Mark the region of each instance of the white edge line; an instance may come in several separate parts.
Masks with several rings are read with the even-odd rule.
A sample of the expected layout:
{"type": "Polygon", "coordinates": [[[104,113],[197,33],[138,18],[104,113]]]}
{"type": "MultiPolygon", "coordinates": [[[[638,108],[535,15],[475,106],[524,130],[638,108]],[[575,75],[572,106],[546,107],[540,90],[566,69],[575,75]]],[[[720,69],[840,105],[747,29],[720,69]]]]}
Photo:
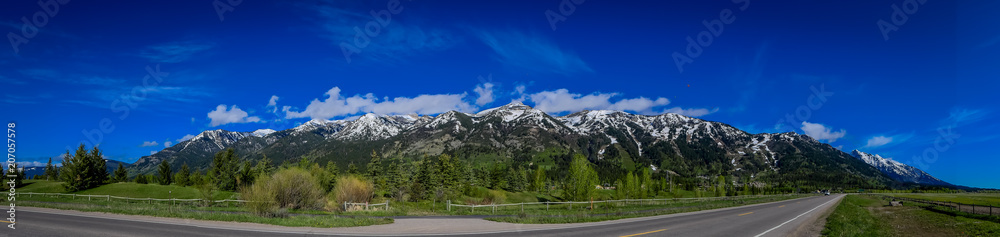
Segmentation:
{"type": "Polygon", "coordinates": [[[755,237],[759,237],[784,225],[793,221],[802,216],[811,212],[820,207],[824,206],[829,203],[836,200],[839,200],[839,198],[835,198],[831,200],[830,200],[811,209],[781,224],[765,231],[764,232],[757,235],[755,235],[755,237]]]}

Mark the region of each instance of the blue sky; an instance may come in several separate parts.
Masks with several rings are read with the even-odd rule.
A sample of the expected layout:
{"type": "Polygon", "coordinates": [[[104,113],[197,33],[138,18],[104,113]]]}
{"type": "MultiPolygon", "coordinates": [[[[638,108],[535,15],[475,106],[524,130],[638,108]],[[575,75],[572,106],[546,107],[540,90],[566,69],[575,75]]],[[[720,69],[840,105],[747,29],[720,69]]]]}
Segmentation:
{"type": "Polygon", "coordinates": [[[657,1],[653,2],[595,1],[405,1],[243,1],[236,5],[223,1],[71,2],[47,9],[31,1],[9,2],[0,12],[0,28],[5,30],[10,47],[0,50],[0,109],[5,120],[17,122],[20,161],[43,161],[83,142],[100,144],[109,158],[130,162],[208,129],[250,131],[262,128],[287,129],[312,119],[347,119],[369,112],[392,114],[435,114],[451,110],[473,112],[519,100],[558,116],[585,109],[613,109],[645,114],[672,112],[730,124],[752,133],[796,131],[848,151],[858,149],[914,165],[941,179],[961,185],[1000,188],[995,170],[1000,164],[994,147],[999,135],[997,96],[1000,56],[1000,19],[987,10],[1000,7],[996,1],[967,1],[961,4],[931,0],[919,6],[902,1],[657,1]]]}

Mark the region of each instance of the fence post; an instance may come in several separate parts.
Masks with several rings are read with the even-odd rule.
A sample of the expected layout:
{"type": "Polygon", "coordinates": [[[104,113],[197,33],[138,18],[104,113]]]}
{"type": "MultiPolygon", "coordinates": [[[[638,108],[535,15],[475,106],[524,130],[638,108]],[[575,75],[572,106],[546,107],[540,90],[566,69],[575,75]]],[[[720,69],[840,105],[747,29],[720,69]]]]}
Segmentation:
{"type": "Polygon", "coordinates": [[[546,211],[549,211],[549,202],[548,201],[544,202],[546,203],[546,211]]]}
{"type": "Polygon", "coordinates": [[[110,195],[106,195],[107,197],[107,199],[110,203],[110,195]]]}
{"type": "Polygon", "coordinates": [[[345,212],[348,211],[347,208],[347,203],[345,200],[343,205],[344,209],[345,212]]]}
{"type": "Polygon", "coordinates": [[[92,196],[88,195],[88,201],[91,201],[92,200],[92,196]]]}
{"type": "Polygon", "coordinates": [[[521,205],[520,203],[521,209],[522,214],[524,211],[524,203],[522,201],[521,205]]]}
{"type": "Polygon", "coordinates": [[[451,203],[451,201],[449,200],[447,200],[447,209],[445,210],[450,211],[451,203]]]}
{"type": "Polygon", "coordinates": [[[492,213],[495,214],[496,209],[496,205],[495,204],[491,204],[492,209],[492,213]]]}

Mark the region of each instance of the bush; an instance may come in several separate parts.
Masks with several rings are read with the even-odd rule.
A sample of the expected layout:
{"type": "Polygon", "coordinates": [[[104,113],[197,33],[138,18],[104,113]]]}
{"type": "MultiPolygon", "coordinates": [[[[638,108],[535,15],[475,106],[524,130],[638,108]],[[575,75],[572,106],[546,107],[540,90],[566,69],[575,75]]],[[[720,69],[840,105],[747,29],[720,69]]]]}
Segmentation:
{"type": "Polygon", "coordinates": [[[280,216],[288,209],[318,209],[325,203],[323,190],[318,181],[308,172],[300,168],[294,167],[295,168],[283,169],[270,176],[261,176],[252,186],[241,188],[241,194],[244,200],[250,201],[246,203],[247,208],[259,215],[266,216],[280,216]]]}
{"type": "Polygon", "coordinates": [[[338,204],[339,203],[349,202],[354,203],[361,203],[370,202],[374,194],[374,189],[373,184],[369,181],[365,180],[353,175],[346,175],[338,178],[333,194],[338,204]]]}

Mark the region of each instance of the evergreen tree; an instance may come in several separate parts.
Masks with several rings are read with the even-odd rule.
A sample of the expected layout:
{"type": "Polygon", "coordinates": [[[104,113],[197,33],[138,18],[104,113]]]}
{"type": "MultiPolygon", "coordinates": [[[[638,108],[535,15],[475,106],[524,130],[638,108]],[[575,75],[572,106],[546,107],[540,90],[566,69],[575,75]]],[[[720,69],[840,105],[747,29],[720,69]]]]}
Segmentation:
{"type": "Polygon", "coordinates": [[[274,168],[271,164],[271,161],[265,154],[262,159],[257,161],[256,165],[254,167],[255,172],[258,176],[261,175],[270,175],[274,168]]]}
{"type": "Polygon", "coordinates": [[[208,176],[212,182],[219,190],[228,191],[236,191],[236,173],[238,168],[237,163],[238,157],[236,157],[234,149],[230,148],[224,151],[221,151],[215,154],[208,176]]]}
{"type": "Polygon", "coordinates": [[[135,178],[135,182],[139,184],[148,184],[149,182],[147,175],[140,174],[135,178]]]}
{"type": "Polygon", "coordinates": [[[352,161],[348,166],[348,174],[355,175],[360,175],[360,172],[357,166],[352,161]]]}
{"type": "Polygon", "coordinates": [[[98,186],[107,181],[108,177],[106,169],[106,165],[101,152],[97,147],[92,148],[90,154],[86,151],[85,147],[82,143],[78,148],[75,155],[71,157],[67,156],[64,160],[63,177],[65,182],[64,186],[67,191],[72,192],[89,189],[98,186]]]}
{"type": "Polygon", "coordinates": [[[44,174],[46,180],[58,180],[59,178],[58,171],[58,167],[55,167],[52,163],[52,158],[49,158],[47,163],[46,166],[44,174]]]}
{"type": "Polygon", "coordinates": [[[386,186],[388,193],[398,201],[402,201],[405,194],[406,177],[404,177],[402,167],[400,164],[402,162],[397,158],[392,158],[389,162],[386,172],[387,179],[386,186]]]}
{"type": "MultiPolygon", "coordinates": [[[[249,161],[241,162],[240,167],[237,172],[237,179],[236,186],[241,187],[252,185],[252,184],[257,176],[256,170],[249,161]]],[[[302,168],[307,170],[309,168],[302,168]]]]}
{"type": "Polygon", "coordinates": [[[190,169],[186,163],[184,163],[179,171],[177,172],[175,180],[176,183],[181,186],[187,186],[191,185],[191,179],[190,181],[191,174],[190,169]]]}
{"type": "Polygon", "coordinates": [[[324,168],[327,175],[326,179],[322,179],[320,183],[323,188],[328,192],[332,190],[336,185],[336,181],[339,176],[339,170],[336,164],[332,161],[328,161],[328,162],[324,168]]]}
{"type": "Polygon", "coordinates": [[[124,163],[119,163],[119,165],[114,172],[114,175],[112,179],[112,183],[125,182],[127,182],[128,177],[128,172],[125,168],[123,164],[124,163]]]}
{"type": "Polygon", "coordinates": [[[382,160],[380,156],[373,149],[371,153],[371,158],[369,162],[366,167],[366,176],[372,181],[377,193],[386,191],[386,177],[384,177],[384,169],[382,165],[382,160]]]}
{"type": "Polygon", "coordinates": [[[172,174],[171,169],[169,163],[166,162],[166,160],[162,160],[158,167],[158,183],[161,185],[168,185],[172,183],[172,174]]]}

